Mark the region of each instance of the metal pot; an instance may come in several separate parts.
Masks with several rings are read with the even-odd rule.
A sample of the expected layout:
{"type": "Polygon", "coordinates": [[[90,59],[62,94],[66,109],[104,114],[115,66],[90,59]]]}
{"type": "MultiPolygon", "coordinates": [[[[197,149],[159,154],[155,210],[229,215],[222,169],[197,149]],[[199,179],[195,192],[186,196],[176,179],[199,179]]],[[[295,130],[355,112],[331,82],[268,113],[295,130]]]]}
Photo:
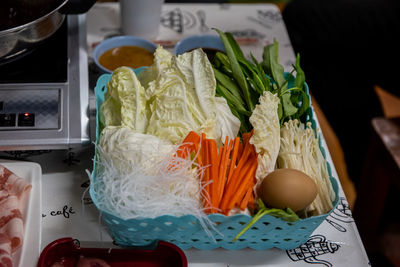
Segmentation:
{"type": "Polygon", "coordinates": [[[87,12],[97,0],[6,0],[2,0],[0,11],[0,64],[10,61],[27,52],[56,32],[62,24],[67,14],[79,14],[87,12]]]}

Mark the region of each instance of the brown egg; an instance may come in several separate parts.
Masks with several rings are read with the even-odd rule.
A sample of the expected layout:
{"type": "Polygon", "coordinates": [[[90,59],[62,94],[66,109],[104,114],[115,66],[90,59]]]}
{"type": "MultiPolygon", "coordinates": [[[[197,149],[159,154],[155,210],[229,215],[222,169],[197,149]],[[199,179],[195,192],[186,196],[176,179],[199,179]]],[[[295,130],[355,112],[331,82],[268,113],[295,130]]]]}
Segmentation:
{"type": "Polygon", "coordinates": [[[313,179],[301,171],[293,169],[277,169],[266,176],[263,180],[260,186],[260,197],[265,204],[270,207],[284,209],[288,207],[294,211],[298,211],[303,209],[313,202],[317,195],[317,186],[313,179]]]}

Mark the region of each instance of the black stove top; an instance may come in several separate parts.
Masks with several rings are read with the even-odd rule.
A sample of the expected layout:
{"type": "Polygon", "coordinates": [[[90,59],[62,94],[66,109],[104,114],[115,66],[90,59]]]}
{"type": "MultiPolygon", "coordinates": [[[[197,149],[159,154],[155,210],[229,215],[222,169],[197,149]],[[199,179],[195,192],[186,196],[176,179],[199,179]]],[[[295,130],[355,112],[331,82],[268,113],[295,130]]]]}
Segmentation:
{"type": "Polygon", "coordinates": [[[0,83],[62,83],[67,81],[68,75],[68,33],[67,20],[65,20],[61,27],[51,36],[38,45],[32,50],[27,52],[16,59],[10,62],[0,65],[0,83]]]}

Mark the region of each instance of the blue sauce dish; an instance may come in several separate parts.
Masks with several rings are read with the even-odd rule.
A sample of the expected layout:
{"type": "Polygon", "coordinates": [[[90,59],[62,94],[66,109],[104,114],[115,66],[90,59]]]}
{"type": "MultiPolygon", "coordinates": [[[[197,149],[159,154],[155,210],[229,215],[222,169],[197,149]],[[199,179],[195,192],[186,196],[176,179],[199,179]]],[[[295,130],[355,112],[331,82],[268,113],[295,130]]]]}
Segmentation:
{"type": "Polygon", "coordinates": [[[202,48],[207,55],[210,61],[213,62],[214,57],[216,52],[220,51],[221,52],[225,52],[225,49],[223,43],[218,35],[208,35],[202,34],[204,35],[196,35],[190,36],[181,40],[175,45],[174,50],[174,55],[179,55],[193,50],[198,48],[202,48]]]}
{"type": "Polygon", "coordinates": [[[96,46],[93,52],[93,56],[96,66],[104,73],[112,73],[115,68],[122,66],[130,67],[135,69],[146,66],[150,66],[153,61],[153,55],[157,47],[157,45],[145,39],[133,36],[117,36],[104,40],[96,46]]]}

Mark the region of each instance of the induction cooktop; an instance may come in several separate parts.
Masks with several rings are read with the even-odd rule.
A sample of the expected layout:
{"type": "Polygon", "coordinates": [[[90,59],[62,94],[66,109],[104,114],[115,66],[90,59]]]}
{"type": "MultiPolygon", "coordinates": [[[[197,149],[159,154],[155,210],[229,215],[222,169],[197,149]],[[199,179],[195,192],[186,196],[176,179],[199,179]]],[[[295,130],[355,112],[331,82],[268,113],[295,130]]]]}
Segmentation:
{"type": "Polygon", "coordinates": [[[32,50],[26,52],[19,57],[0,66],[0,150],[30,150],[53,149],[64,149],[89,144],[89,98],[88,69],[86,43],[86,16],[82,15],[68,15],[60,28],[51,37],[39,44],[32,50]]]}

